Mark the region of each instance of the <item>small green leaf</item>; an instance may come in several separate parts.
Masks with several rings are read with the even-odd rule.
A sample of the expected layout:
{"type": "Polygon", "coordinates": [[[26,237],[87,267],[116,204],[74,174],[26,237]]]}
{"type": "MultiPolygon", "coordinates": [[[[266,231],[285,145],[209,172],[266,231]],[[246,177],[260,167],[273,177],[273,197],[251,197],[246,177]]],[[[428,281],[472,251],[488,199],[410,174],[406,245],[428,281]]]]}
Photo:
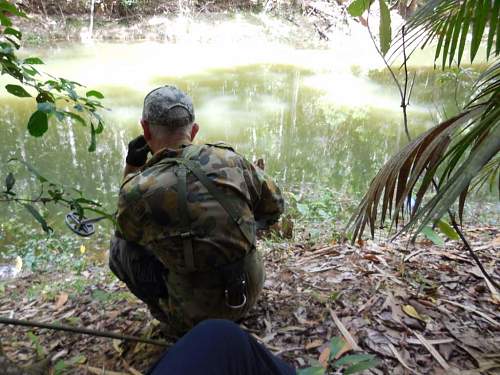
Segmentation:
{"type": "Polygon", "coordinates": [[[18,30],[10,27],[6,27],[4,31],[4,34],[7,35],[12,35],[18,38],[19,39],[21,39],[22,35],[22,33],[18,30]]]}
{"type": "Polygon", "coordinates": [[[374,0],[356,0],[351,3],[347,9],[351,16],[356,17],[361,16],[369,7],[373,1],[374,0]]]}
{"type": "Polygon", "coordinates": [[[48,233],[52,232],[53,230],[52,228],[48,226],[47,222],[45,220],[35,207],[30,204],[23,204],[23,205],[27,210],[34,218],[37,222],[39,222],[45,232],[48,233]]]}
{"type": "Polygon", "coordinates": [[[55,103],[55,99],[53,95],[50,92],[46,91],[40,91],[36,98],[36,100],[38,103],[47,102],[55,103]]]}
{"type": "Polygon", "coordinates": [[[78,122],[82,125],[85,126],[87,125],[84,119],[79,115],[69,111],[64,111],[63,114],[78,122]]]}
{"type": "Polygon", "coordinates": [[[103,99],[104,97],[104,95],[100,92],[96,90],[90,90],[92,91],[88,91],[86,94],[87,97],[95,97],[99,99],[103,99]]]}
{"type": "Polygon", "coordinates": [[[26,17],[26,14],[22,11],[18,9],[16,5],[13,4],[8,1],[4,0],[0,0],[0,9],[17,16],[26,17]]]}
{"type": "Polygon", "coordinates": [[[31,57],[24,59],[23,62],[25,64],[33,65],[37,65],[44,64],[44,63],[40,58],[36,57],[31,57]]]}
{"type": "Polygon", "coordinates": [[[43,112],[38,110],[33,113],[30,118],[28,124],[28,129],[30,134],[35,137],[41,137],[48,129],[48,119],[47,114],[43,112]]]}
{"type": "Polygon", "coordinates": [[[15,178],[11,171],[7,176],[5,180],[5,183],[6,191],[9,192],[11,191],[15,183],[15,178]]]}
{"type": "Polygon", "coordinates": [[[55,363],[54,368],[54,374],[57,375],[61,375],[63,370],[68,366],[64,360],[59,360],[55,363]]]}
{"type": "Polygon", "coordinates": [[[5,86],[6,89],[9,93],[18,97],[31,97],[31,95],[22,87],[18,85],[15,85],[9,84],[5,86]]]}
{"type": "Polygon", "coordinates": [[[338,354],[341,351],[345,344],[345,341],[340,337],[335,337],[331,339],[330,346],[330,354],[329,358],[330,360],[336,358],[338,354]]]}
{"type": "Polygon", "coordinates": [[[104,129],[104,125],[102,121],[100,120],[99,120],[97,128],[95,130],[96,134],[101,134],[104,129]]]}
{"type": "Polygon", "coordinates": [[[298,370],[297,375],[324,375],[325,373],[325,369],[322,367],[311,367],[307,368],[298,370]]]}
{"type": "Polygon", "coordinates": [[[37,178],[41,183],[48,182],[47,178],[46,178],[39,173],[31,164],[23,160],[17,159],[18,158],[13,158],[8,161],[9,162],[15,161],[24,165],[31,173],[37,177],[37,178]]]}
{"type": "Polygon", "coordinates": [[[40,73],[37,70],[31,66],[23,66],[22,69],[26,74],[33,77],[40,73]]]}
{"type": "Polygon", "coordinates": [[[449,238],[449,239],[454,240],[459,240],[460,238],[458,234],[452,226],[443,220],[441,218],[437,223],[437,225],[441,232],[449,238]]]}
{"type": "Polygon", "coordinates": [[[434,231],[431,227],[427,226],[422,229],[422,233],[431,241],[436,245],[439,246],[444,246],[444,242],[442,238],[437,234],[434,231]]]}
{"type": "Polygon", "coordinates": [[[94,152],[96,149],[96,133],[95,128],[92,122],[91,124],[91,142],[88,149],[88,152],[94,152]]]}
{"type": "Polygon", "coordinates": [[[353,355],[348,355],[344,356],[340,359],[334,362],[333,366],[338,367],[346,365],[352,365],[361,362],[375,359],[375,355],[365,354],[351,354],[353,355]]]}
{"type": "Polygon", "coordinates": [[[8,27],[12,26],[12,21],[8,17],[1,13],[0,14],[0,22],[2,26],[4,26],[8,27]]]}
{"type": "Polygon", "coordinates": [[[54,112],[56,108],[54,104],[48,101],[46,102],[39,102],[37,105],[38,110],[47,114],[50,114],[54,112]]]}
{"type": "Polygon", "coordinates": [[[17,41],[12,38],[8,36],[7,36],[4,38],[14,45],[15,48],[18,49],[20,48],[20,44],[17,42],[19,41],[17,41]]]}
{"type": "Polygon", "coordinates": [[[389,9],[385,0],[379,0],[380,8],[380,24],[379,28],[380,48],[383,55],[387,53],[391,45],[392,38],[391,21],[390,13],[389,9]]]}
{"type": "Polygon", "coordinates": [[[374,358],[373,360],[369,360],[360,362],[353,365],[349,367],[344,371],[344,375],[346,375],[358,373],[363,371],[377,366],[377,362],[374,358]]]}

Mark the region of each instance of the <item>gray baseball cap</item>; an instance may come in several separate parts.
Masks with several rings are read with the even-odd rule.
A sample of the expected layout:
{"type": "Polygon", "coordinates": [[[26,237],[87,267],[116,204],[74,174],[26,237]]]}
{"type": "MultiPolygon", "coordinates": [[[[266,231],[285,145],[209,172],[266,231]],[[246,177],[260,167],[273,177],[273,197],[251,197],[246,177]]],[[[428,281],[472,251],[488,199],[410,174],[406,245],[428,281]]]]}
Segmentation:
{"type": "Polygon", "coordinates": [[[185,120],[189,122],[193,122],[195,118],[192,100],[189,96],[174,86],[166,85],[153,90],[146,95],[144,102],[142,118],[149,123],[157,125],[163,125],[167,126],[171,124],[179,123],[179,120],[185,120]]]}

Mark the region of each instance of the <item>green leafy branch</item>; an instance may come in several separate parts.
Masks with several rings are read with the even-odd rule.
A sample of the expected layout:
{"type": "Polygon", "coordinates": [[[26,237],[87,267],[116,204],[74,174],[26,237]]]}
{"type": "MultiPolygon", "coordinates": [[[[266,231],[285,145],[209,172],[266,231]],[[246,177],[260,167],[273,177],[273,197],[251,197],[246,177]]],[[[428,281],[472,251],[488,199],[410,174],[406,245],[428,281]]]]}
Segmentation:
{"type": "MultiPolygon", "coordinates": [[[[104,109],[101,100],[105,97],[101,92],[94,90],[85,91],[84,86],[74,81],[49,75],[39,71],[38,66],[45,63],[38,57],[18,58],[16,52],[20,49],[22,40],[22,32],[14,26],[14,22],[17,17],[27,18],[26,14],[11,1],[0,0],[0,67],[2,75],[8,75],[20,84],[9,84],[5,86],[6,91],[17,97],[34,99],[37,105],[36,110],[31,114],[27,126],[28,132],[35,137],[42,137],[47,131],[51,117],[60,122],[78,123],[83,126],[89,127],[91,138],[88,152],[96,151],[96,138],[104,129],[104,122],[98,111],[104,109]],[[85,94],[79,95],[82,90],[85,94]]],[[[41,226],[45,232],[51,232],[52,229],[40,212],[37,206],[53,203],[65,206],[76,212],[77,216],[84,217],[84,210],[94,211],[107,218],[114,220],[112,216],[102,211],[100,203],[88,199],[83,196],[82,192],[73,188],[69,191],[62,186],[49,181],[25,161],[16,160],[24,165],[36,178],[41,187],[38,196],[28,198],[20,197],[18,192],[14,191],[16,179],[13,173],[9,172],[5,179],[5,188],[0,194],[0,202],[19,204],[25,208],[41,226]]]]}
{"type": "Polygon", "coordinates": [[[84,218],[86,210],[97,213],[114,222],[114,217],[101,209],[102,205],[98,202],[85,198],[80,190],[73,188],[69,191],[62,185],[51,182],[37,171],[32,165],[22,160],[16,159],[11,159],[10,162],[17,162],[23,164],[35,177],[39,183],[41,189],[37,196],[28,198],[20,196],[14,189],[16,180],[12,172],[7,173],[4,183],[4,190],[0,192],[0,202],[18,204],[25,208],[40,225],[45,232],[49,233],[53,231],[36,206],[52,203],[61,205],[76,213],[79,217],[84,218]]]}
{"type": "Polygon", "coordinates": [[[12,95],[22,98],[35,98],[38,107],[31,116],[27,125],[28,130],[31,135],[37,137],[43,136],[48,129],[49,119],[53,117],[58,121],[63,122],[66,118],[83,126],[90,126],[91,142],[88,148],[90,153],[96,150],[96,136],[104,130],[104,122],[98,111],[104,108],[100,100],[105,97],[101,92],[94,90],[87,91],[83,97],[77,91],[85,87],[78,83],[67,79],[54,77],[40,72],[35,66],[45,64],[39,57],[31,57],[24,59],[19,59],[15,52],[21,48],[22,33],[12,25],[15,17],[26,17],[28,16],[9,1],[1,0],[0,5],[0,63],[1,75],[7,74],[16,80],[21,84],[6,84],[5,89],[12,95]]]}

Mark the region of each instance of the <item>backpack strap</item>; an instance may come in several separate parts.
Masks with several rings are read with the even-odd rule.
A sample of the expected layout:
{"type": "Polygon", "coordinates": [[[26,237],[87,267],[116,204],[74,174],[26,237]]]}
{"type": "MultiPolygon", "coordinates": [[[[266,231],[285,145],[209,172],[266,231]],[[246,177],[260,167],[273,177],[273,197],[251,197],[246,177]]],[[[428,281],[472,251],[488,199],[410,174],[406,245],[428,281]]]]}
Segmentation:
{"type": "Polygon", "coordinates": [[[255,246],[254,235],[247,227],[243,225],[243,219],[240,211],[208,177],[201,169],[197,163],[191,160],[180,159],[180,162],[186,166],[197,178],[201,182],[211,195],[215,198],[228,214],[239,228],[241,232],[249,244],[253,247],[255,246]]]}
{"type": "Polygon", "coordinates": [[[177,180],[177,201],[179,217],[181,225],[180,233],[183,243],[184,260],[188,271],[195,271],[194,256],[192,240],[193,234],[194,234],[191,229],[191,223],[188,215],[187,198],[187,173],[188,171],[184,165],[180,163],[176,171],[177,180]]]}
{"type": "MultiPolygon", "coordinates": [[[[167,164],[169,163],[178,165],[175,173],[177,178],[177,201],[179,218],[181,227],[178,234],[182,239],[185,264],[188,271],[195,271],[194,255],[192,239],[195,234],[192,229],[189,217],[187,194],[187,176],[190,171],[218,202],[235,223],[248,243],[250,244],[253,250],[255,247],[255,235],[249,226],[244,225],[242,214],[238,206],[234,205],[232,201],[227,197],[221,189],[217,187],[201,168],[197,162],[190,159],[200,153],[203,146],[197,145],[191,145],[184,150],[181,158],[164,158],[159,162],[167,164]]],[[[229,145],[228,147],[221,147],[230,149],[229,145]]],[[[220,147],[215,145],[213,147],[220,147]]]]}
{"type": "Polygon", "coordinates": [[[211,143],[206,143],[207,146],[220,148],[229,150],[233,152],[236,152],[233,147],[228,144],[225,143],[225,142],[219,141],[221,142],[211,143]]]}

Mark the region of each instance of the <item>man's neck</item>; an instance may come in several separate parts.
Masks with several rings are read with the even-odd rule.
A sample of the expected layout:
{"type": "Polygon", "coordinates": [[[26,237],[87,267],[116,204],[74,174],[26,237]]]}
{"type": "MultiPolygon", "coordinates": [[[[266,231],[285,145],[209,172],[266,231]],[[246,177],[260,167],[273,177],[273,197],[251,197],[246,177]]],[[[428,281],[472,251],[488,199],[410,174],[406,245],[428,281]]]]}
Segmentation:
{"type": "Polygon", "coordinates": [[[155,153],[162,149],[166,148],[173,149],[177,149],[181,148],[182,145],[188,145],[192,143],[190,139],[187,137],[181,137],[183,138],[173,139],[169,139],[168,141],[160,142],[158,143],[153,151],[153,153],[155,153]]]}

